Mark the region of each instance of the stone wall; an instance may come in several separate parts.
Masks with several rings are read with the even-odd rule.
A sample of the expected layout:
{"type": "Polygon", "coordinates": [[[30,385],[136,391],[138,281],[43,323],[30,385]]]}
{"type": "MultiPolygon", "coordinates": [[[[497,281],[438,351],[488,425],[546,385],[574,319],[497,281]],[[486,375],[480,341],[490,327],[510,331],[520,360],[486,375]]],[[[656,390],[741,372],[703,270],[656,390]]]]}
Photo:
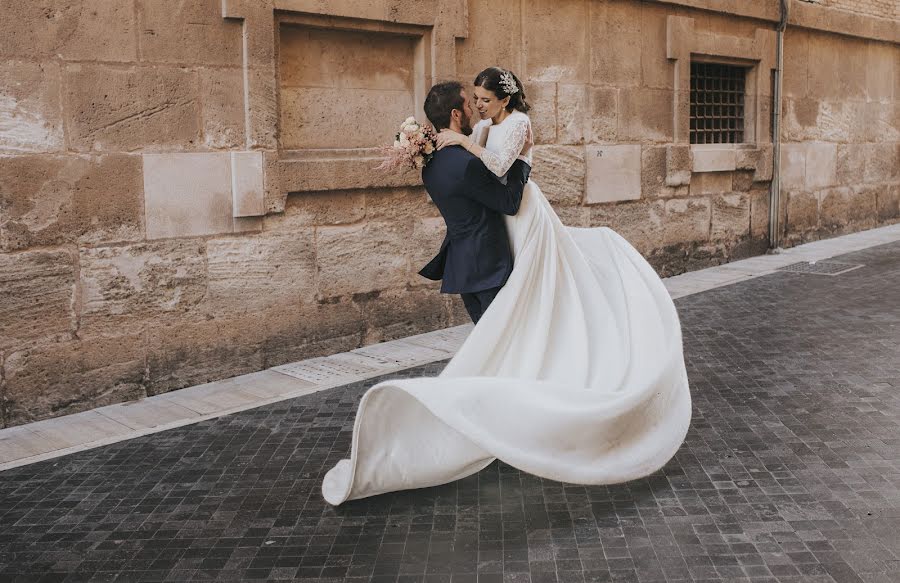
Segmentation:
{"type": "MultiPolygon", "coordinates": [[[[768,222],[768,189],[772,169],[770,73],[774,63],[774,0],[736,8],[717,0],[648,1],[626,0],[224,0],[50,0],[40,3],[0,2],[0,185],[0,424],[7,426],[152,394],[468,321],[460,304],[415,273],[442,241],[443,223],[415,176],[387,177],[370,170],[378,161],[373,150],[407,114],[420,114],[423,94],[436,79],[455,78],[469,84],[480,69],[494,63],[518,72],[532,104],[537,140],[534,175],[567,225],[608,225],[624,234],[665,276],[765,251],[768,222]],[[748,145],[692,149],[687,140],[686,69],[693,54],[738,61],[748,67],[748,145]]],[[[867,39],[824,32],[809,24],[790,28],[786,40],[784,214],[788,244],[898,220],[899,51],[896,38],[867,39]]],[[[808,6],[801,17],[830,31],[842,22],[807,11],[828,8],[808,6]]],[[[854,30],[868,30],[865,17],[854,17],[854,30]]]]}
{"type": "Polygon", "coordinates": [[[894,20],[900,19],[900,1],[896,0],[802,0],[809,2],[850,12],[894,20]]]}

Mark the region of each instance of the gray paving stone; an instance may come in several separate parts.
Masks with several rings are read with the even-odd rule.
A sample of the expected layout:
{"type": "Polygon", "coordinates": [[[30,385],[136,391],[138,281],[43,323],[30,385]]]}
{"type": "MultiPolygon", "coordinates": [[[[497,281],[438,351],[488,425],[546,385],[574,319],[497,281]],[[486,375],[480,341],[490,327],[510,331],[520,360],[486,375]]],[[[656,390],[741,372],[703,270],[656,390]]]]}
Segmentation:
{"type": "Polygon", "coordinates": [[[438,374],[445,363],[436,363],[0,473],[0,581],[197,581],[550,582],[900,582],[900,291],[900,242],[839,257],[865,267],[834,277],[780,272],[678,299],[694,403],[694,421],[683,447],[663,470],[645,479],[615,486],[583,487],[542,480],[498,462],[476,475],[447,486],[385,495],[332,508],[322,500],[318,489],[325,471],[347,454],[356,406],[365,389],[383,378],[438,374]]]}

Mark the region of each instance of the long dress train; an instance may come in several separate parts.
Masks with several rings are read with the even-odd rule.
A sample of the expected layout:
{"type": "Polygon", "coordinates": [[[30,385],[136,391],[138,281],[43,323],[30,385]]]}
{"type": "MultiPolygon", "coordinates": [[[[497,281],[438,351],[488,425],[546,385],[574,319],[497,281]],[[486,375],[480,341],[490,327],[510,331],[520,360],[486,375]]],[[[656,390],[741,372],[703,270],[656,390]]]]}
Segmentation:
{"type": "MultiPolygon", "coordinates": [[[[534,181],[527,183],[519,214],[506,220],[514,254],[514,268],[510,278],[453,359],[438,377],[385,381],[370,388],[362,398],[354,425],[351,458],[340,461],[325,477],[321,491],[331,505],[396,490],[427,487],[450,482],[479,471],[498,458],[519,469],[541,477],[578,484],[612,484],[643,477],[661,468],[679,449],[690,423],[691,403],[683,355],[680,324],[673,302],[657,274],[629,243],[609,228],[576,228],[564,226],[534,181]]],[[[515,113],[490,130],[484,162],[500,176],[522,149],[527,116],[515,113]]]]}

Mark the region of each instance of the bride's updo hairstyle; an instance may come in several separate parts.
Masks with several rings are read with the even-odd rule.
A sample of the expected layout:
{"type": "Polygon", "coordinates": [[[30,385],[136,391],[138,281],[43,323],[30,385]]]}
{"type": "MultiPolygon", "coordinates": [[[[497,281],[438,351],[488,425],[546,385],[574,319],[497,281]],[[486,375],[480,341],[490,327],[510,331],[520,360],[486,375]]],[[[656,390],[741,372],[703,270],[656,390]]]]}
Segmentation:
{"type": "Polygon", "coordinates": [[[510,112],[517,110],[523,113],[527,113],[530,109],[530,105],[527,103],[523,85],[513,73],[504,69],[496,67],[490,67],[478,74],[473,85],[482,87],[492,92],[501,100],[508,96],[511,98],[506,108],[510,112]],[[511,79],[514,83],[512,84],[508,83],[511,79]]]}

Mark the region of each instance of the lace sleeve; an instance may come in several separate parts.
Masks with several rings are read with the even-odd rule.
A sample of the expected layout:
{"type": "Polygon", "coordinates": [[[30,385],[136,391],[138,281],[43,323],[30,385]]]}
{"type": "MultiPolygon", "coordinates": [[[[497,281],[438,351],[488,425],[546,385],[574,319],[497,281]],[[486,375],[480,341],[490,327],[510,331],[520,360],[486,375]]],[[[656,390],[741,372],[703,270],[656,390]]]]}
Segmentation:
{"type": "Polygon", "coordinates": [[[526,141],[527,128],[530,121],[525,115],[520,118],[508,121],[513,125],[508,129],[503,141],[500,151],[496,152],[490,151],[486,149],[482,152],[481,158],[485,165],[496,175],[500,177],[504,176],[508,171],[520,153],[526,141]]]}

